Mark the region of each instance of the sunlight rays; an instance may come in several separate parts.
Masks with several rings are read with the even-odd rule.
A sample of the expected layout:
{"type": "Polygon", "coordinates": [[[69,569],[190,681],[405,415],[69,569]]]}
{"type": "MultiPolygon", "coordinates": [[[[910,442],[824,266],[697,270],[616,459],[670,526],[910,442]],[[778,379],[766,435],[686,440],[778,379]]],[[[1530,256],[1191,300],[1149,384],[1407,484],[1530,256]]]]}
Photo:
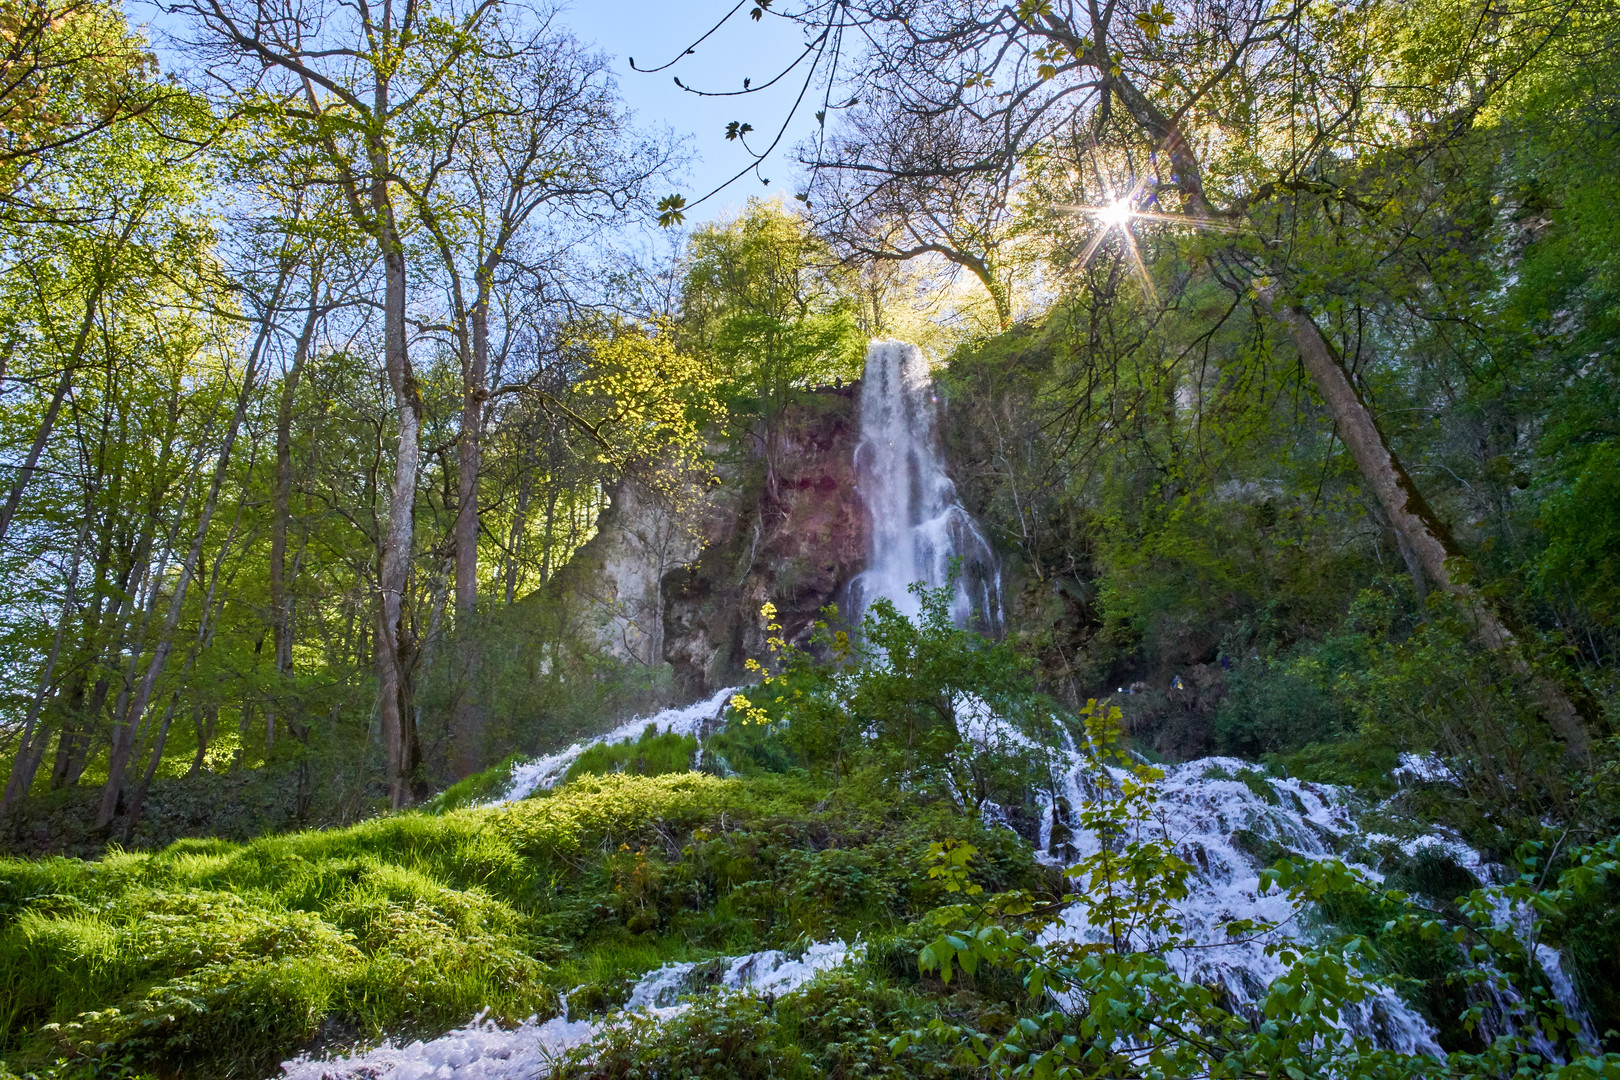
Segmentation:
{"type": "Polygon", "coordinates": [[[1134,269],[1152,298],[1157,299],[1156,289],[1141,254],[1131,223],[1136,221],[1185,226],[1200,230],[1224,232],[1238,232],[1237,224],[1213,219],[1138,209],[1134,204],[1142,186],[1139,182],[1126,193],[1095,205],[1075,203],[1055,203],[1054,210],[1086,215],[1094,219],[1098,227],[1093,233],[1079,260],[1080,268],[1087,266],[1111,233],[1117,230],[1134,269]]]}

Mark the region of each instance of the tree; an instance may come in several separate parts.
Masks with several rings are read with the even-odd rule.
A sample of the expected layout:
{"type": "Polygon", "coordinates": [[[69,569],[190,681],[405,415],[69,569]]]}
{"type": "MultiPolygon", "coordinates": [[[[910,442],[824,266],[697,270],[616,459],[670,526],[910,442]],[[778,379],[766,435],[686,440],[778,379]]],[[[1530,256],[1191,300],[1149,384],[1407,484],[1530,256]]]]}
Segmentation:
{"type": "MultiPolygon", "coordinates": [[[[0,520],[9,559],[31,561],[55,542],[70,545],[53,636],[45,649],[7,787],[8,806],[27,792],[54,733],[58,741],[58,775],[76,777],[95,739],[116,664],[123,684],[114,704],[117,786],[146,702],[129,685],[144,652],[146,630],[173,544],[187,506],[174,465],[188,456],[180,372],[211,353],[219,323],[196,312],[222,303],[205,251],[211,235],[197,211],[198,182],[205,168],[195,149],[214,125],[196,99],[174,92],[147,111],[144,124],[108,126],[69,141],[53,152],[54,177],[33,194],[42,201],[93,209],[86,218],[37,222],[7,238],[17,244],[25,234],[32,255],[6,274],[3,303],[10,335],[33,344],[13,374],[37,389],[20,410],[27,434],[0,520]],[[139,526],[118,518],[122,499],[136,494],[147,503],[139,526]],[[81,638],[66,636],[86,597],[91,602],[81,638]],[[149,451],[138,479],[126,474],[149,451]],[[132,428],[135,440],[154,439],[150,447],[129,446],[132,428]],[[81,709],[87,688],[93,708],[81,709]]],[[[204,412],[216,383],[194,370],[196,411],[204,412]]],[[[161,660],[146,673],[161,674],[161,660]]]]}
{"type": "Polygon", "coordinates": [[[0,206],[5,216],[35,219],[63,214],[77,217],[96,208],[51,206],[41,195],[50,191],[48,180],[64,162],[62,152],[131,118],[145,115],[178,92],[157,84],[155,61],[140,39],[130,31],[118,6],[90,0],[8,0],[0,6],[0,206]]]}
{"type": "Polygon", "coordinates": [[[493,397],[528,390],[540,371],[521,372],[506,363],[535,310],[573,303],[579,290],[567,278],[568,252],[588,236],[635,210],[647,181],[668,167],[670,147],[635,137],[616,98],[602,58],[585,53],[577,43],[544,27],[528,33],[513,28],[495,29],[490,33],[505,35],[501,48],[484,50],[458,67],[447,113],[432,123],[424,151],[444,193],[419,197],[414,209],[433,240],[449,295],[451,340],[461,368],[463,388],[454,533],[455,612],[459,645],[459,689],[455,707],[454,774],[465,777],[483,765],[484,719],[478,696],[478,658],[473,636],[478,613],[479,486],[487,404],[493,397]],[[510,383],[491,387],[492,351],[496,378],[504,372],[510,383]]]}
{"type": "Polygon", "coordinates": [[[846,283],[842,281],[823,242],[810,232],[805,221],[778,203],[751,199],[740,217],[698,230],[690,240],[686,254],[681,332],[690,350],[715,356],[724,385],[736,411],[752,419],[750,435],[764,464],[768,493],[778,498],[777,463],[781,416],[798,391],[857,374],[863,349],[846,283]]]}
{"type": "Polygon", "coordinates": [[[275,124],[277,137],[301,148],[310,164],[339,192],[353,224],[375,244],[383,265],[383,358],[394,404],[398,432],[386,530],[379,539],[377,667],[379,712],[387,755],[387,777],[392,805],[401,807],[413,799],[411,777],[420,761],[411,700],[410,643],[401,640],[414,545],[414,514],[421,455],[422,393],[409,357],[407,236],[412,224],[410,209],[435,197],[438,175],[410,142],[416,124],[443,116],[457,70],[488,51],[496,3],[486,0],[434,10],[418,5],[349,8],[335,3],[313,11],[268,0],[202,0],[179,9],[196,17],[210,47],[244,75],[239,105],[275,124]]]}
{"type": "Polygon", "coordinates": [[[990,151],[981,133],[954,112],[920,116],[884,108],[884,91],[873,86],[866,100],[846,113],[827,143],[813,147],[838,165],[820,170],[812,195],[805,195],[817,227],[852,262],[901,262],[933,256],[972,274],[991,301],[999,330],[1007,330],[1013,322],[1013,274],[1016,267],[1016,240],[1012,234],[1014,170],[959,170],[956,161],[984,159],[990,151]],[[875,185],[865,182],[875,175],[886,181],[875,185]],[[967,147],[968,140],[979,140],[979,147],[967,147]]]}

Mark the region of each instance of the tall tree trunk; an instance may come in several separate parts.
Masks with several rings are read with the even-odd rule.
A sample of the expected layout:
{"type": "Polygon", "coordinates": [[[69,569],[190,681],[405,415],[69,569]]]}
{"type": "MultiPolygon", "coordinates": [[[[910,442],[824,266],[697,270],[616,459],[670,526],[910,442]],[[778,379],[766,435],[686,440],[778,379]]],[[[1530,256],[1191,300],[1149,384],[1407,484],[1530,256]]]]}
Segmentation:
{"type": "MultiPolygon", "coordinates": [[[[135,693],[137,668],[159,598],[158,585],[165,577],[192,492],[190,480],[195,474],[201,459],[200,453],[185,472],[187,479],[156,563],[151,561],[151,550],[163,509],[162,501],[166,488],[160,480],[152,484],[142,537],[137,545],[130,575],[131,583],[123,588],[113,612],[113,624],[117,629],[109,651],[111,657],[127,656],[122,666],[119,692],[111,712],[110,755],[117,756],[120,746],[133,745],[136,725],[140,718],[129,714],[129,704],[135,693]],[[130,608],[136,609],[127,619],[123,613],[130,608]]],[[[87,717],[99,716],[110,691],[110,679],[104,676],[97,682],[87,717]]],[[[159,477],[167,474],[167,442],[157,470],[159,477]]],[[[171,410],[171,425],[177,413],[175,405],[171,410]]],[[[81,759],[78,769],[82,772],[84,763],[81,759]]]]}
{"type": "Polygon", "coordinates": [[[292,475],[290,442],[292,409],[319,316],[316,299],[318,288],[318,270],[312,270],[309,293],[309,309],[295,345],[292,361],[284,375],[277,415],[271,545],[269,564],[270,603],[276,689],[267,712],[266,728],[267,742],[273,742],[276,708],[291,670],[291,656],[294,633],[292,608],[287,595],[286,576],[286,555],[292,475]]]}
{"type": "MultiPolygon", "coordinates": [[[[64,367],[44,416],[24,462],[19,468],[5,503],[0,509],[0,542],[6,536],[15,513],[19,507],[26,487],[37,469],[39,459],[53,429],[62,404],[71,385],[75,368],[70,364],[64,367]]],[[[92,319],[87,315],[83,330],[87,333],[92,319]]],[[[84,334],[81,334],[79,346],[82,350],[84,334]]]]}
{"type": "Polygon", "coordinates": [[[479,644],[476,631],[478,590],[477,568],[479,529],[478,485],[481,461],[481,444],[488,363],[488,282],[480,279],[478,298],[471,309],[472,351],[464,383],[464,396],[460,435],[457,515],[454,522],[455,634],[459,686],[454,721],[453,773],[459,780],[475,772],[483,765],[486,719],[480,696],[479,644]]]}
{"type": "Polygon", "coordinates": [[[193,722],[196,734],[197,746],[187,776],[193,778],[200,775],[206,761],[208,749],[217,723],[219,708],[217,702],[209,705],[206,710],[199,705],[193,707],[193,722]]]}
{"type": "Polygon", "coordinates": [[[1335,348],[1305,309],[1297,304],[1277,304],[1268,288],[1261,297],[1289,331],[1300,357],[1334,419],[1340,438],[1352,455],[1369,489],[1401,539],[1425,579],[1458,600],[1471,618],[1477,640],[1486,649],[1503,655],[1517,673],[1528,678],[1540,712],[1573,756],[1584,758],[1590,753],[1590,737],[1585,720],[1567,692],[1552,679],[1532,667],[1518,635],[1495,606],[1466,577],[1467,561],[1444,523],[1430,507],[1390,447],[1335,348]]]}
{"type": "Polygon", "coordinates": [[[402,244],[390,224],[384,235],[385,289],[385,362],[398,418],[398,443],[387,525],[381,544],[379,573],[380,603],[375,659],[378,676],[378,707],[380,728],[386,751],[387,782],[392,806],[397,809],[410,803],[411,748],[414,743],[414,718],[403,699],[405,690],[401,643],[404,597],[411,569],[421,413],[420,393],[409,364],[406,345],[406,264],[402,244]]]}

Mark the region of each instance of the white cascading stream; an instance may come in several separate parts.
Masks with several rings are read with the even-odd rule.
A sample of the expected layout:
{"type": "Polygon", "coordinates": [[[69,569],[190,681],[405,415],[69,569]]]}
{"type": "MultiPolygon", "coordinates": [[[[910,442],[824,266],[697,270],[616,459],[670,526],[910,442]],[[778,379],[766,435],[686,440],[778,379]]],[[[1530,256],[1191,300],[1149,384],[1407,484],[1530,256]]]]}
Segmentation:
{"type": "Polygon", "coordinates": [[[945,470],[936,427],[936,400],[927,358],[915,344],[879,339],[868,346],[861,396],[861,438],[854,455],[857,485],[870,517],[870,544],[867,568],[851,582],[852,615],[858,619],[875,599],[886,598],[902,613],[914,619],[920,612],[920,602],[908,589],[917,581],[936,589],[949,582],[953,560],[961,560],[950,611],[957,624],[999,634],[1001,627],[1000,575],[994,555],[972,517],[958,501],[955,487],[945,470]]]}
{"type": "Polygon", "coordinates": [[[639,738],[650,725],[658,735],[670,733],[698,738],[701,743],[704,726],[719,720],[737,687],[728,687],[705,699],[686,706],[666,709],[654,714],[625,721],[605,734],[573,744],[566,750],[515,765],[506,788],[492,799],[478,804],[480,808],[495,807],[528,798],[540,792],[549,791],[564,777],[571,766],[589,748],[601,744],[613,744],[639,738]]]}

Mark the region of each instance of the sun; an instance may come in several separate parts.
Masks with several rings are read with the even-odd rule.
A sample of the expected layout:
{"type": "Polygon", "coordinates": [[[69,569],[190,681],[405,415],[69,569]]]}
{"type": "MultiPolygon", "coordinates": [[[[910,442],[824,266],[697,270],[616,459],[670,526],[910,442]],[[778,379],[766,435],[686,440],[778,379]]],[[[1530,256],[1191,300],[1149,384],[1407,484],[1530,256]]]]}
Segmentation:
{"type": "Polygon", "coordinates": [[[1133,212],[1127,200],[1121,199],[1101,207],[1096,208],[1092,211],[1105,229],[1118,227],[1123,229],[1132,216],[1133,212]]]}

